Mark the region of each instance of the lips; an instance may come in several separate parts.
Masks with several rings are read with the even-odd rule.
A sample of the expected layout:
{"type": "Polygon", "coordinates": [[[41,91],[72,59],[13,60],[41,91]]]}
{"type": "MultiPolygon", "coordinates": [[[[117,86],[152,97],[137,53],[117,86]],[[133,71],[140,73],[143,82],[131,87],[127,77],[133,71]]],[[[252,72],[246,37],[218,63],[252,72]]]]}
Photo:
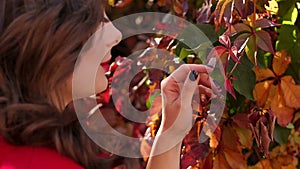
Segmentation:
{"type": "Polygon", "coordinates": [[[111,58],[112,57],[110,53],[110,52],[111,51],[107,52],[102,61],[103,61],[100,65],[102,66],[105,72],[108,72],[109,70],[111,58]]]}
{"type": "Polygon", "coordinates": [[[109,70],[110,64],[110,60],[107,61],[102,63],[101,64],[101,65],[105,72],[108,72],[109,70]]]}

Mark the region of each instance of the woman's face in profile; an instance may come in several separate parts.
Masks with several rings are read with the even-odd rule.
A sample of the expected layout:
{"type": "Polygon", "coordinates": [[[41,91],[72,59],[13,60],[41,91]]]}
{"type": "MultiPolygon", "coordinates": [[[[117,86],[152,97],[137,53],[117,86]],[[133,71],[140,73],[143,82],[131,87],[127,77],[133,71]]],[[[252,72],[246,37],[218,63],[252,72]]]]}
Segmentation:
{"type": "Polygon", "coordinates": [[[83,48],[82,53],[79,57],[79,59],[76,64],[71,83],[70,88],[72,93],[73,89],[73,98],[78,98],[87,97],[100,92],[104,91],[107,87],[108,81],[105,75],[105,72],[101,64],[107,62],[111,59],[111,51],[112,47],[119,43],[121,41],[122,35],[120,31],[115,27],[111,21],[106,21],[108,22],[103,22],[99,25],[98,29],[93,36],[92,35],[83,48]],[[94,87],[90,85],[94,83],[94,87]]]}

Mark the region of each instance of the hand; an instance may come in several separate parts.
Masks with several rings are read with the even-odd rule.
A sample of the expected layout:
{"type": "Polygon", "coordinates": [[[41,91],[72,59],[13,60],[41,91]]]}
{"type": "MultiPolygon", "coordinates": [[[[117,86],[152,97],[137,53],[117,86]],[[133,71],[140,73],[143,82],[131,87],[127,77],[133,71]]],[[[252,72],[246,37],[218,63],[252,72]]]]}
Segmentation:
{"type": "Polygon", "coordinates": [[[208,73],[212,72],[212,69],[204,65],[194,64],[185,64],[180,67],[168,77],[161,82],[162,94],[162,102],[163,106],[162,113],[162,121],[158,135],[167,130],[170,135],[171,132],[173,136],[177,135],[177,138],[180,134],[183,138],[187,132],[191,129],[192,125],[192,101],[194,94],[199,100],[200,93],[209,95],[213,97],[211,88],[216,88],[212,82],[211,78],[209,77],[208,73]]]}
{"type": "Polygon", "coordinates": [[[193,123],[192,112],[192,100],[195,93],[196,93],[196,98],[200,93],[205,94],[213,97],[214,96],[211,89],[217,89],[210,77],[208,73],[212,72],[212,69],[204,65],[187,64],[180,66],[180,67],[168,77],[161,82],[162,96],[162,121],[154,141],[147,166],[147,169],[163,169],[167,168],[178,169],[180,168],[180,153],[182,140],[191,128],[193,123]]]}

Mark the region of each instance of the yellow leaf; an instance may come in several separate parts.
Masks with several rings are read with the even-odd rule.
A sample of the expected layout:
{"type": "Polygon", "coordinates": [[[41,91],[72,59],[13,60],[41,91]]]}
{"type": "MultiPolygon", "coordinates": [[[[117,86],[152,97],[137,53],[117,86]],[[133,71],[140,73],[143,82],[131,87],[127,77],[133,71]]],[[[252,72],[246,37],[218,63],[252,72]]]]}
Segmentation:
{"type": "Polygon", "coordinates": [[[211,148],[216,149],[219,143],[219,142],[214,134],[211,134],[210,137],[210,142],[209,143],[211,148]]]}
{"type": "Polygon", "coordinates": [[[108,0],[108,3],[110,6],[114,6],[115,2],[114,0],[108,0]]]}
{"type": "Polygon", "coordinates": [[[281,51],[275,53],[273,60],[272,66],[274,71],[277,76],[282,76],[280,75],[284,74],[287,69],[289,64],[291,61],[291,59],[287,54],[285,50],[281,50],[281,51]]]}
{"type": "Polygon", "coordinates": [[[278,4],[276,0],[271,0],[267,3],[269,3],[268,7],[267,5],[264,6],[267,11],[271,13],[269,14],[273,14],[276,15],[277,14],[279,9],[278,8],[278,4]]]}
{"type": "MultiPolygon", "coordinates": [[[[277,118],[278,122],[278,124],[282,126],[286,126],[292,120],[294,111],[292,108],[286,106],[283,95],[281,90],[279,89],[272,101],[271,104],[271,109],[275,114],[277,118]]],[[[276,87],[279,88],[279,86],[276,87]]]]}
{"type": "Polygon", "coordinates": [[[281,89],[283,93],[284,98],[286,105],[292,108],[298,109],[299,107],[300,109],[300,85],[295,85],[293,78],[290,76],[286,76],[281,78],[281,89]]]}
{"type": "Polygon", "coordinates": [[[257,13],[253,13],[247,16],[247,20],[246,20],[243,22],[251,26],[252,27],[254,27],[256,19],[259,18],[257,13]]]}

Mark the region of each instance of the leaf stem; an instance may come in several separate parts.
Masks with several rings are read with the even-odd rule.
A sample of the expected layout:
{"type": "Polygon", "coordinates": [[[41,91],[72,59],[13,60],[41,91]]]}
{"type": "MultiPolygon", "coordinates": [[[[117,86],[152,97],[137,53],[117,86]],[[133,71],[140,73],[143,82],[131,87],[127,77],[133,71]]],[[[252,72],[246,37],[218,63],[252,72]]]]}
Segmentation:
{"type": "MultiPolygon", "coordinates": [[[[236,69],[238,65],[239,64],[241,63],[237,62],[235,64],[228,75],[228,77],[231,77],[234,72],[236,69]]],[[[239,58],[239,62],[240,60],[243,55],[242,54],[239,58]]]]}
{"type": "MultiPolygon", "coordinates": [[[[253,22],[253,24],[255,24],[256,20],[256,0],[253,0],[254,8],[253,22]]],[[[255,25],[253,25],[253,26],[254,26],[255,25]]]]}

